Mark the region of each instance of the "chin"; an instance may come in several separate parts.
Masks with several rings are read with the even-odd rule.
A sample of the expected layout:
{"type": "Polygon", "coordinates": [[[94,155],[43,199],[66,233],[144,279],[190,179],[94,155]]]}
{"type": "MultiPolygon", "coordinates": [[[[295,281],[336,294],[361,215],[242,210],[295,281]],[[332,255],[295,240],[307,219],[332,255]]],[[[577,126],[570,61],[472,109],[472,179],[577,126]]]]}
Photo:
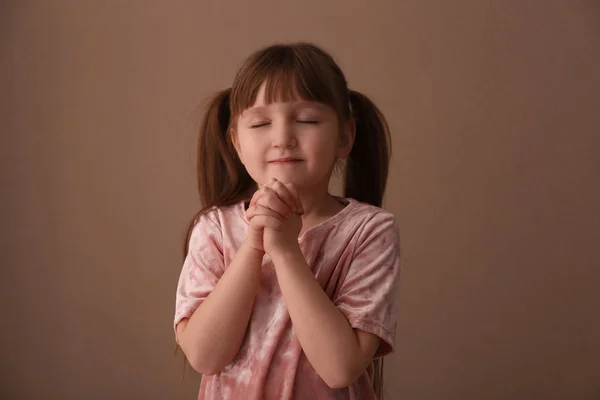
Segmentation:
{"type": "Polygon", "coordinates": [[[297,176],[292,176],[288,174],[273,174],[273,175],[265,177],[261,183],[264,184],[268,183],[271,178],[275,178],[279,181],[284,184],[293,184],[298,188],[305,185],[306,181],[303,177],[297,176]]]}

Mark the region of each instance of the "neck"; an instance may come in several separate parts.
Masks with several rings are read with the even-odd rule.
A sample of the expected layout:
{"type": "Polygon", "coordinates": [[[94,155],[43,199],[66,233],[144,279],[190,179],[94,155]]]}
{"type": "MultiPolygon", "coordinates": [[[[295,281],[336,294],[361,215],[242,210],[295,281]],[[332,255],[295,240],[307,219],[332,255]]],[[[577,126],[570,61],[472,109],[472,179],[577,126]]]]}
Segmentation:
{"type": "Polygon", "coordinates": [[[315,193],[305,194],[300,193],[300,198],[305,212],[302,217],[303,225],[302,231],[304,231],[326,219],[338,213],[344,206],[330,194],[329,194],[327,190],[323,190],[315,193]]]}
{"type": "MultiPolygon", "coordinates": [[[[311,186],[297,186],[298,194],[304,209],[303,221],[308,218],[323,216],[328,216],[334,207],[341,204],[328,192],[331,175],[331,172],[321,181],[311,186]]],[[[337,210],[332,213],[335,214],[337,210]]]]}

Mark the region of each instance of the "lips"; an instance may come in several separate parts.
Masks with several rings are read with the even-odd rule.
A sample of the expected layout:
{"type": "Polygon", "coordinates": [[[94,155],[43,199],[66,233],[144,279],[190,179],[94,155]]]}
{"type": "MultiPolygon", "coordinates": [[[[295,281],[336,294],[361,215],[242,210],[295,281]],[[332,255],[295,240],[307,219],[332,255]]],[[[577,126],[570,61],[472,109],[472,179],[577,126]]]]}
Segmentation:
{"type": "Polygon", "coordinates": [[[289,157],[284,157],[286,158],[280,158],[269,161],[269,163],[291,163],[303,161],[301,159],[289,157]]]}

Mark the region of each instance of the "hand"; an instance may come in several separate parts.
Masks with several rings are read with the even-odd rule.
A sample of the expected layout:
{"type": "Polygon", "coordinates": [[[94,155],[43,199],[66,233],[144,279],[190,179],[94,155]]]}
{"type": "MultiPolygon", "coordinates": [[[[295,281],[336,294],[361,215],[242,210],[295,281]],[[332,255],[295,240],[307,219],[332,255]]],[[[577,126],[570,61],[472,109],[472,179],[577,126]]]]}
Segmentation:
{"type": "Polygon", "coordinates": [[[264,252],[272,256],[276,253],[299,248],[297,239],[302,226],[300,215],[304,213],[298,194],[292,184],[284,184],[274,178],[270,182],[260,188],[254,195],[246,212],[246,216],[250,223],[247,240],[250,246],[257,250],[264,252]]]}

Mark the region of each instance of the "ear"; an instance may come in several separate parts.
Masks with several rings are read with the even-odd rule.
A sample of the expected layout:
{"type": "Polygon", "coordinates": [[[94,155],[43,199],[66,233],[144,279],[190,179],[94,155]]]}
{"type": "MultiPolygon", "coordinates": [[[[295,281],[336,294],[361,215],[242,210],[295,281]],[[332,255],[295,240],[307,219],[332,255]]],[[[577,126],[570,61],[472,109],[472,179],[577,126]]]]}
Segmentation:
{"type": "Polygon", "coordinates": [[[243,161],[241,149],[238,137],[234,129],[230,128],[229,134],[231,139],[231,141],[239,158],[243,165],[243,161]]]}
{"type": "Polygon", "coordinates": [[[339,158],[345,158],[349,155],[353,145],[355,139],[356,131],[356,125],[354,119],[351,119],[343,124],[340,134],[340,142],[338,147],[337,156],[339,158]]]}

